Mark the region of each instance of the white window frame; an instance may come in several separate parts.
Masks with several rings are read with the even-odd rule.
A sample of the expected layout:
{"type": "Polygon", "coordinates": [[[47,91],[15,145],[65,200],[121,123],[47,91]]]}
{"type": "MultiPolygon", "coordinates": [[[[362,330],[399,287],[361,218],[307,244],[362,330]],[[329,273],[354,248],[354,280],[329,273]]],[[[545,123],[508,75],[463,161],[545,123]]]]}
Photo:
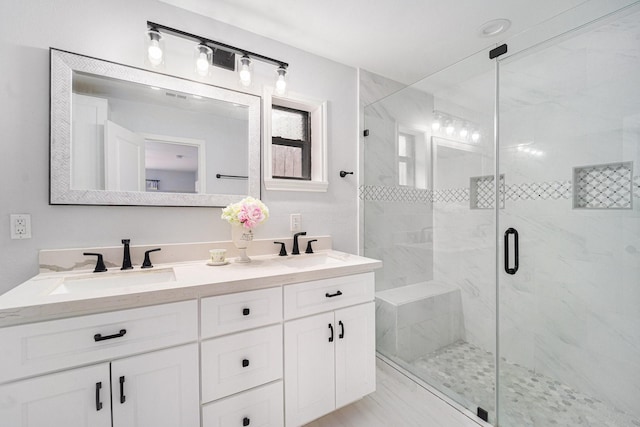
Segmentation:
{"type": "Polygon", "coordinates": [[[264,162],[263,173],[263,180],[266,190],[293,191],[326,192],[328,188],[327,141],[327,102],[312,99],[292,93],[288,93],[283,96],[275,94],[272,87],[266,87],[264,91],[263,108],[263,133],[264,137],[263,144],[263,158],[264,162]],[[272,163],[272,105],[280,106],[309,112],[311,125],[311,180],[281,179],[273,178],[272,163]]]}

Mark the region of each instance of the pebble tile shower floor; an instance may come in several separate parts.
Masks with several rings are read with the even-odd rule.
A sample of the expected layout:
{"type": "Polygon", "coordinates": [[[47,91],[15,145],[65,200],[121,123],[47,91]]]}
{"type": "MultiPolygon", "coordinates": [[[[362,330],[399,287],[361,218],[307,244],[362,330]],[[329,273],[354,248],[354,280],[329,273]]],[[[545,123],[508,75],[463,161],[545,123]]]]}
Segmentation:
{"type": "MultiPolygon", "coordinates": [[[[583,394],[555,380],[516,364],[505,363],[501,364],[501,378],[503,390],[502,398],[501,426],[510,427],[546,427],[550,426],[569,427],[578,426],[601,427],[640,427],[640,420],[609,406],[603,402],[583,394]]],[[[458,342],[414,361],[411,365],[411,372],[436,387],[442,389],[440,385],[448,389],[447,393],[469,408],[481,407],[489,412],[489,421],[495,420],[494,393],[494,355],[466,342],[458,342]]]]}

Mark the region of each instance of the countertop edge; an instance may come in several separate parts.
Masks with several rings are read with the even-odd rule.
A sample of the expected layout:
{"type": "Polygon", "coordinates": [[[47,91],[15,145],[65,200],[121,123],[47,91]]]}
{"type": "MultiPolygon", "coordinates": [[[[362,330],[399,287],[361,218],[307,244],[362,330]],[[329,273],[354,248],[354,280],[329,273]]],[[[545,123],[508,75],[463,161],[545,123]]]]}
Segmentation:
{"type": "Polygon", "coordinates": [[[143,307],[227,294],[284,286],[296,283],[319,280],[371,272],[382,266],[382,261],[358,257],[366,261],[351,265],[339,266],[330,268],[306,270],[231,280],[223,282],[196,284],[166,289],[150,290],[125,294],[92,297],[82,299],[62,301],[54,301],[43,304],[26,305],[4,308],[0,308],[0,328],[51,320],[143,307]]]}

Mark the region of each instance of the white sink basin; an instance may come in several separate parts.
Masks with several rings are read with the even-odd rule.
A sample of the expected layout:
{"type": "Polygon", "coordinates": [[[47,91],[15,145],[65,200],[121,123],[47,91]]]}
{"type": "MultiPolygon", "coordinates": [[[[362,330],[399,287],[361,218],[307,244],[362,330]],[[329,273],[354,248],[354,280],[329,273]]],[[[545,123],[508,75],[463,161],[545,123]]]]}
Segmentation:
{"type": "Polygon", "coordinates": [[[87,275],[65,277],[61,283],[50,293],[50,295],[63,294],[82,294],[105,290],[109,290],[161,283],[172,282],[176,280],[175,274],[173,268],[168,268],[164,269],[157,269],[129,271],[125,271],[114,273],[94,273],[87,275]]]}
{"type": "Polygon", "coordinates": [[[321,254],[309,254],[291,255],[279,258],[276,260],[287,267],[296,268],[305,268],[321,266],[336,266],[344,263],[344,261],[338,258],[329,256],[326,254],[319,253],[321,254]]]}

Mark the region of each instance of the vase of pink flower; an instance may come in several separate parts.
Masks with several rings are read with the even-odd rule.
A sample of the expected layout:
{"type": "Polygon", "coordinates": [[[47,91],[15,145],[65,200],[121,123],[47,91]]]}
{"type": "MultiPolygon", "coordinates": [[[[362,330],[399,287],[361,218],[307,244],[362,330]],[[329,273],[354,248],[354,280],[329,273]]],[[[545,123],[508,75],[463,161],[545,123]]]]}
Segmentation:
{"type": "Polygon", "coordinates": [[[254,237],[253,228],[266,220],[269,215],[269,209],[259,200],[251,197],[247,197],[239,202],[231,204],[224,208],[222,212],[221,218],[227,220],[231,225],[231,233],[232,241],[239,251],[239,256],[236,260],[236,262],[246,263],[252,260],[247,256],[246,251],[254,237]]]}

